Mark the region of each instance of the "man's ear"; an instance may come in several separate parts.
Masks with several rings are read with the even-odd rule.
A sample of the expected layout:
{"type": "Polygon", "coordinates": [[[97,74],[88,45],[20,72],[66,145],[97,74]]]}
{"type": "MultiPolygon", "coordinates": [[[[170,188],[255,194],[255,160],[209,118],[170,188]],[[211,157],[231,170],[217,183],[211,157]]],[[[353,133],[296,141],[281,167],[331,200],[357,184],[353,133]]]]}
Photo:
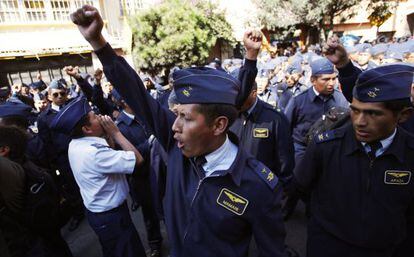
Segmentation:
{"type": "Polygon", "coordinates": [[[82,131],[84,135],[88,135],[92,132],[89,128],[89,127],[85,125],[86,126],[82,126],[82,131]]]}
{"type": "Polygon", "coordinates": [[[229,122],[228,118],[224,116],[219,116],[214,120],[213,127],[213,132],[215,136],[218,136],[226,132],[227,128],[228,128],[229,122]]]}
{"type": "Polygon", "coordinates": [[[0,149],[0,156],[4,157],[8,157],[10,152],[10,147],[8,146],[1,146],[0,149]]]}
{"type": "Polygon", "coordinates": [[[404,108],[400,113],[399,116],[400,116],[398,121],[399,123],[403,123],[412,117],[412,116],[414,112],[414,111],[413,107],[408,107],[404,108]]]}

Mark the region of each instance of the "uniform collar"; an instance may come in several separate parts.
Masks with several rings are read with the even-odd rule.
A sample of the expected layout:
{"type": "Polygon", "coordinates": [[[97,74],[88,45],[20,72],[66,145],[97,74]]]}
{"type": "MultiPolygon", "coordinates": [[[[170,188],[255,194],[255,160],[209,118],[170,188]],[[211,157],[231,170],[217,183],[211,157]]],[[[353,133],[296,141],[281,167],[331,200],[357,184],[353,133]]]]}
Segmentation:
{"type": "Polygon", "coordinates": [[[120,123],[122,122],[129,126],[130,126],[134,119],[132,117],[135,117],[133,116],[131,117],[131,116],[123,111],[122,111],[117,119],[120,123]]]}
{"type": "MultiPolygon", "coordinates": [[[[228,134],[228,139],[230,144],[230,142],[236,145],[238,149],[237,152],[236,156],[228,170],[218,170],[213,172],[213,175],[217,175],[222,176],[229,174],[231,177],[234,183],[238,186],[240,186],[241,182],[242,175],[245,168],[239,166],[246,164],[244,162],[245,156],[242,150],[239,146],[239,144],[238,139],[236,135],[229,131],[228,134]]],[[[207,161],[209,162],[209,160],[207,160],[212,158],[206,156],[207,161]]]]}
{"type": "Polygon", "coordinates": [[[79,138],[79,140],[91,142],[95,142],[106,146],[109,146],[107,142],[104,138],[91,136],[89,136],[85,137],[79,138]]]}
{"type": "Polygon", "coordinates": [[[51,101],[50,108],[53,109],[55,111],[59,112],[61,108],[61,107],[57,105],[52,102],[51,101]]]}
{"type": "MultiPolygon", "coordinates": [[[[308,90],[309,99],[313,102],[314,102],[316,98],[321,98],[318,96],[322,95],[317,91],[316,90],[313,85],[308,90]]],[[[331,99],[335,101],[335,89],[334,91],[331,95],[327,96],[323,96],[329,99],[331,99]]]]}
{"type": "MultiPolygon", "coordinates": [[[[389,137],[388,137],[382,140],[380,140],[382,150],[383,148],[385,152],[386,151],[393,141],[395,137],[397,131],[396,127],[394,131],[389,137]]],[[[361,143],[364,147],[365,148],[367,147],[367,143],[365,142],[361,142],[361,143]]]]}
{"type": "MultiPolygon", "coordinates": [[[[404,149],[406,145],[406,136],[398,126],[395,134],[392,141],[389,146],[381,156],[390,155],[394,155],[400,162],[404,163],[404,149]]],[[[354,130],[351,123],[345,133],[345,154],[348,155],[352,154],[357,151],[361,151],[361,152],[365,153],[365,150],[362,144],[356,139],[354,130]]]]}
{"type": "Polygon", "coordinates": [[[253,111],[257,104],[258,100],[257,96],[254,103],[247,111],[247,112],[249,116],[253,111]]]}
{"type": "Polygon", "coordinates": [[[257,99],[253,109],[249,113],[248,119],[253,121],[254,122],[256,121],[258,117],[261,113],[263,108],[263,101],[259,99],[257,99]]]}

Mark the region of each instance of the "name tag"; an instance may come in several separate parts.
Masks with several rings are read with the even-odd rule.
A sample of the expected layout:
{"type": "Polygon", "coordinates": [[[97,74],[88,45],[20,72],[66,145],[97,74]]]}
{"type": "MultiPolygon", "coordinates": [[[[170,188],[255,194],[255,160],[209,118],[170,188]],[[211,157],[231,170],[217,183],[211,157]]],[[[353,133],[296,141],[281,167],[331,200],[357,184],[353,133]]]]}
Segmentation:
{"type": "Polygon", "coordinates": [[[253,131],[253,137],[256,138],[268,138],[269,136],[269,130],[266,128],[255,128],[253,131]]]}
{"type": "Polygon", "coordinates": [[[223,188],[220,193],[216,201],[219,205],[232,212],[238,215],[243,215],[246,209],[248,204],[248,200],[233,192],[225,188],[223,188]]]}
{"type": "Polygon", "coordinates": [[[398,185],[405,185],[409,184],[411,177],[411,172],[409,171],[402,171],[390,170],[386,170],[384,176],[384,182],[385,184],[398,185]]]}

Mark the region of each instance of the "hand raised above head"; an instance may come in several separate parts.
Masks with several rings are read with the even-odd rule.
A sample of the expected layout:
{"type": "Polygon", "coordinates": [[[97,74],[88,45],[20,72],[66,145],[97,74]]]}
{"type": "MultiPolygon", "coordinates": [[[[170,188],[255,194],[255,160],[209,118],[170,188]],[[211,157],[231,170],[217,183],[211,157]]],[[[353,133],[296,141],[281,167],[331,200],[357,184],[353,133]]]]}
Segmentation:
{"type": "Polygon", "coordinates": [[[246,58],[250,59],[251,60],[256,60],[260,49],[262,44],[262,38],[263,36],[261,31],[259,30],[248,30],[244,33],[243,42],[246,49],[246,58]]]}
{"type": "Polygon", "coordinates": [[[330,37],[323,47],[323,52],[326,58],[330,60],[337,68],[341,68],[350,62],[349,61],[348,55],[342,44],[341,44],[337,35],[332,35],[334,36],[330,37]]]}
{"type": "Polygon", "coordinates": [[[106,42],[101,33],[104,25],[102,18],[99,13],[98,9],[89,5],[85,5],[69,15],[73,23],[77,25],[79,30],[83,36],[92,46],[96,50],[104,46],[106,42]]]}

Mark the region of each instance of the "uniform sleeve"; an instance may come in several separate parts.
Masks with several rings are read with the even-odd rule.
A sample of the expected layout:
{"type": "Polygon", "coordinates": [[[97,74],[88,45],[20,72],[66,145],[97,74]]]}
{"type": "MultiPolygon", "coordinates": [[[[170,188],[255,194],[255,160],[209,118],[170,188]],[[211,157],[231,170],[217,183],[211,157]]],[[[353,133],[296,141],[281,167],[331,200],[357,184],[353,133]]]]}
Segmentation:
{"type": "Polygon", "coordinates": [[[236,107],[239,109],[243,104],[249,95],[254,84],[256,76],[257,76],[257,62],[258,61],[254,60],[245,59],[244,65],[240,68],[238,79],[239,80],[241,84],[241,88],[236,101],[236,107]]]}
{"type": "Polygon", "coordinates": [[[350,102],[352,102],[352,92],[355,85],[358,77],[361,72],[361,70],[354,66],[351,61],[344,67],[339,69],[338,68],[339,76],[339,81],[341,85],[342,91],[346,99],[350,102]]]}
{"type": "Polygon", "coordinates": [[[123,58],[117,55],[108,43],[106,46],[95,52],[103,65],[105,75],[108,79],[118,91],[138,117],[140,117],[163,146],[166,149],[172,146],[174,141],[171,127],[175,119],[175,115],[170,111],[162,107],[156,100],[151,97],[145,88],[140,78],[132,67],[123,58]]]}
{"type": "Polygon", "coordinates": [[[116,173],[125,174],[132,174],[136,163],[136,158],[134,152],[128,151],[114,150],[108,147],[103,147],[98,149],[94,156],[94,159],[96,164],[96,168],[101,172],[107,174],[112,174],[116,173]]]}
{"type": "Polygon", "coordinates": [[[292,173],[294,166],[294,151],[293,142],[289,127],[289,123],[286,118],[284,114],[281,113],[279,121],[275,125],[276,136],[277,144],[273,145],[276,147],[275,151],[279,155],[275,157],[280,160],[280,174],[277,174],[279,178],[283,183],[287,182],[292,175],[292,173]]]}
{"type": "Polygon", "coordinates": [[[307,148],[304,156],[301,162],[296,164],[297,165],[294,171],[295,179],[295,183],[299,190],[300,191],[305,193],[310,192],[317,179],[318,175],[322,168],[321,165],[322,160],[318,151],[318,146],[313,140],[307,148]]]}
{"type": "Polygon", "coordinates": [[[293,133],[294,123],[295,125],[297,117],[296,112],[297,112],[296,107],[296,101],[295,97],[292,97],[288,103],[285,110],[285,114],[287,119],[289,123],[290,133],[293,133]]]}
{"type": "Polygon", "coordinates": [[[281,207],[281,197],[282,195],[280,187],[277,187],[273,193],[273,195],[269,194],[270,199],[262,205],[262,210],[258,210],[257,214],[254,218],[252,226],[253,233],[258,249],[259,257],[273,257],[277,256],[284,257],[286,256],[285,247],[285,243],[284,245],[286,235],[282,216],[281,207]]]}

